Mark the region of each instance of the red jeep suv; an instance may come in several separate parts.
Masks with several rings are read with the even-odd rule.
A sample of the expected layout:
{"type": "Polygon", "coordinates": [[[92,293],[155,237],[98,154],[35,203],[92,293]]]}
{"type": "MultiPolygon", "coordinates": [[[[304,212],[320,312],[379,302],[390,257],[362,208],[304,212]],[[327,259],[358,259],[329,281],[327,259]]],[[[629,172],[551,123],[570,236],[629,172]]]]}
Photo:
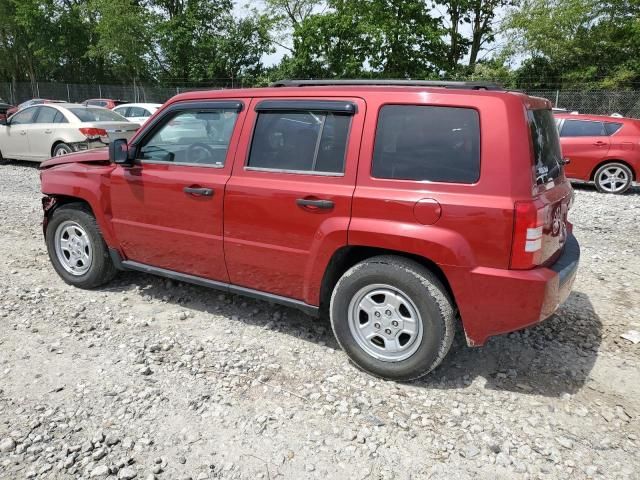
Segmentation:
{"type": "Polygon", "coordinates": [[[469,345],[481,345],[491,336],[531,326],[549,317],[570,293],[578,265],[579,247],[567,218],[574,194],[564,174],[557,131],[549,101],[479,83],[344,80],[340,81],[282,81],[269,88],[189,92],[172,98],[144,125],[130,142],[116,140],[106,149],[66,155],[41,164],[45,240],[53,267],[66,283],[91,289],[110,281],[119,270],[136,270],[299,308],[313,315],[327,311],[337,340],[356,365],[377,376],[405,381],[425,375],[439,364],[451,346],[457,322],[461,322],[469,345]]]}
{"type": "Polygon", "coordinates": [[[562,153],[568,162],[565,168],[565,175],[571,179],[587,182],[594,182],[599,192],[621,194],[628,190],[637,179],[640,171],[640,120],[628,118],[591,115],[568,114],[556,114],[556,120],[560,134],[562,153]]]}

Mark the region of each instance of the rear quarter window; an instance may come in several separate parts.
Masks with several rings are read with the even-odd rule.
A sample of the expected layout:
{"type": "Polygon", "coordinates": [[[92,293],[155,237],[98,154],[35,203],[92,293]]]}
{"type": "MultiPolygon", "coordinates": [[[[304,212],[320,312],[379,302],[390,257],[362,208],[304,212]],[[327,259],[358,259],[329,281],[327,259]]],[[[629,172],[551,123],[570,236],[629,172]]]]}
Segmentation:
{"type": "Polygon", "coordinates": [[[480,137],[479,116],[476,110],[469,108],[409,105],[386,105],[380,111],[377,127],[372,166],[372,176],[376,178],[456,183],[474,183],[479,179],[480,169],[480,137]]]}

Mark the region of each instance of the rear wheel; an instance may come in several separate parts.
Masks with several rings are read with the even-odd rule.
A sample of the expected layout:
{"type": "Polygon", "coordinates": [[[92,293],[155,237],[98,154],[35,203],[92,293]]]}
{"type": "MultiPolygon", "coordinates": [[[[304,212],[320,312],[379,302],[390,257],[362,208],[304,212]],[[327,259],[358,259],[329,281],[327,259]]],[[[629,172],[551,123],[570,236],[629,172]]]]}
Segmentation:
{"type": "Polygon", "coordinates": [[[594,176],[594,181],[597,189],[601,192],[606,193],[621,194],[628,190],[631,186],[633,177],[631,169],[625,164],[617,162],[612,162],[601,166],[596,172],[594,176]]]}
{"type": "Polygon", "coordinates": [[[61,144],[56,145],[53,151],[53,157],[65,155],[73,152],[72,148],[68,145],[64,143],[59,143],[61,144]]]}
{"type": "Polygon", "coordinates": [[[56,271],[66,283],[82,288],[94,288],[109,282],[117,273],[95,219],[89,210],[82,203],[74,203],[60,206],[52,213],[47,225],[46,236],[46,243],[49,256],[56,271]]]}
{"type": "Polygon", "coordinates": [[[338,282],[332,296],[330,310],[331,323],[338,342],[356,365],[367,372],[382,378],[404,381],[416,379],[427,374],[440,363],[450,348],[454,336],[455,318],[453,305],[440,281],[428,270],[416,262],[401,257],[379,256],[359,263],[346,272],[338,282]]]}

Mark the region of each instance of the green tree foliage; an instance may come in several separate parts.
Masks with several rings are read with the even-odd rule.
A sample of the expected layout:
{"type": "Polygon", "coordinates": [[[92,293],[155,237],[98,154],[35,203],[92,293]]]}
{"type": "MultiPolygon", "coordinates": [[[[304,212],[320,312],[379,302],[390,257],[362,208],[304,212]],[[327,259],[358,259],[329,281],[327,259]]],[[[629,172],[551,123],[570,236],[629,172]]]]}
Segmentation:
{"type": "Polygon", "coordinates": [[[513,39],[511,46],[517,54],[526,58],[522,65],[514,74],[517,84],[544,88],[574,87],[611,88],[630,88],[640,83],[640,2],[636,0],[597,1],[593,0],[525,0],[519,9],[512,12],[506,25],[509,37],[513,39]]]}

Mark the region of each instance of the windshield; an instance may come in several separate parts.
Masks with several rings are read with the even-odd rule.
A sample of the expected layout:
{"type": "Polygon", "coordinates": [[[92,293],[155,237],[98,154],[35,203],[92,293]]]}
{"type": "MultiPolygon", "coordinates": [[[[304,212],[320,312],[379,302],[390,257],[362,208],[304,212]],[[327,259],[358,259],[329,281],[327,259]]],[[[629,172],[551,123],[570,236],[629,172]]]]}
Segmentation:
{"type": "Polygon", "coordinates": [[[68,110],[71,112],[83,122],[103,122],[114,121],[127,122],[127,119],[121,115],[113,111],[101,108],[81,107],[71,108],[68,110]]]}
{"type": "Polygon", "coordinates": [[[559,177],[562,171],[562,161],[560,143],[555,120],[550,110],[528,110],[528,116],[529,124],[533,146],[536,175],[536,180],[537,184],[542,184],[553,180],[559,177]]]}

